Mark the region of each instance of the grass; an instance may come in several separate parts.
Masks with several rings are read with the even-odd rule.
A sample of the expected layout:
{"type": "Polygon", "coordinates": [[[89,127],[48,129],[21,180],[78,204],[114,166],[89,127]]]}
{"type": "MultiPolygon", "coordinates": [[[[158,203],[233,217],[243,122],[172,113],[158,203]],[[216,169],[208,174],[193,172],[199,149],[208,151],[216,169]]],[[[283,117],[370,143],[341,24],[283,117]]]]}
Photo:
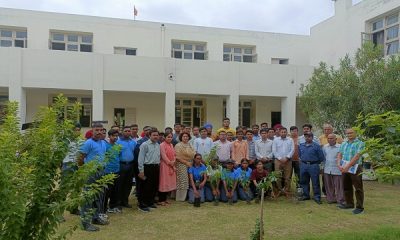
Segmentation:
{"type": "MultiPolygon", "coordinates": [[[[306,239],[310,240],[325,239],[346,239],[353,240],[376,239],[400,239],[400,186],[387,185],[374,182],[364,182],[365,194],[365,214],[354,216],[350,210],[338,210],[335,205],[329,205],[324,202],[322,205],[317,205],[313,201],[299,202],[289,199],[281,198],[273,201],[267,200],[264,205],[265,227],[266,239],[306,239]]],[[[109,239],[218,239],[249,239],[250,233],[254,227],[256,219],[259,215],[259,205],[254,204],[248,205],[244,202],[239,202],[232,206],[225,204],[214,206],[210,203],[205,203],[199,208],[194,208],[191,204],[174,202],[169,207],[160,207],[150,213],[142,213],[135,209],[124,209],[124,214],[110,215],[110,225],[102,226],[100,232],[90,233],[79,229],[66,239],[74,240],[109,239]]],[[[78,217],[67,214],[65,216],[67,221],[61,225],[60,230],[64,230],[80,222],[78,217]]]]}

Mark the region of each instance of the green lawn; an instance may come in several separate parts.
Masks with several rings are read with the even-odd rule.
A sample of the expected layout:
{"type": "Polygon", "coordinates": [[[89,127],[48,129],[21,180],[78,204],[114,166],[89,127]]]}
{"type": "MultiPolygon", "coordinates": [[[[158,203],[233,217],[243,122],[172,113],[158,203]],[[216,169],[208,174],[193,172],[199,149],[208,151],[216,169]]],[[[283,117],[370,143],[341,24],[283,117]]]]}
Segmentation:
{"type": "MultiPolygon", "coordinates": [[[[348,239],[352,240],[371,239],[400,239],[400,187],[372,182],[365,182],[365,214],[354,216],[350,210],[338,210],[335,205],[322,204],[317,206],[313,201],[297,202],[291,199],[280,198],[276,200],[267,200],[264,206],[266,239],[348,239]]],[[[136,209],[124,210],[124,214],[110,215],[110,225],[101,227],[100,232],[90,233],[77,229],[68,239],[76,240],[97,239],[224,239],[249,239],[250,233],[254,227],[256,218],[259,214],[259,206],[253,203],[248,205],[242,201],[231,206],[226,204],[215,206],[209,203],[204,204],[199,208],[194,208],[191,204],[173,202],[171,206],[158,208],[150,213],[141,213],[136,209]]],[[[61,230],[65,230],[79,221],[78,217],[66,214],[66,222],[61,225],[61,230]]]]}

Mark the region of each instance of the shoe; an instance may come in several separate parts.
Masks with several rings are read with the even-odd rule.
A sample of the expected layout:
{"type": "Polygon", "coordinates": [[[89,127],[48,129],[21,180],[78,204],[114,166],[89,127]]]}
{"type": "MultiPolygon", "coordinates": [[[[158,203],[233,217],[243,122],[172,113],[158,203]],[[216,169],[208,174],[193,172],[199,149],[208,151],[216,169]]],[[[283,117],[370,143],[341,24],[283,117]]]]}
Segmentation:
{"type": "Polygon", "coordinates": [[[99,231],[100,230],[99,227],[95,226],[91,224],[83,224],[83,230],[91,232],[99,231]]]}
{"type": "Polygon", "coordinates": [[[356,215],[359,214],[363,214],[364,213],[364,209],[356,208],[351,212],[356,215]]]}
{"type": "Polygon", "coordinates": [[[336,201],[329,201],[326,203],[330,204],[334,204],[338,202],[336,201]]]}
{"type": "Polygon", "coordinates": [[[156,209],[157,208],[156,204],[151,204],[153,205],[149,206],[149,208],[156,209]]]}
{"type": "Polygon", "coordinates": [[[118,213],[122,213],[122,209],[120,209],[117,207],[113,209],[116,211],[114,212],[118,213]]]}
{"type": "Polygon", "coordinates": [[[100,218],[104,220],[108,220],[108,215],[104,214],[105,213],[101,213],[99,214],[99,218],[100,218]]]}
{"type": "Polygon", "coordinates": [[[322,193],[321,196],[322,198],[326,198],[326,194],[322,193]]]}
{"type": "Polygon", "coordinates": [[[125,208],[132,208],[132,205],[128,203],[120,205],[125,208]]]}
{"type": "Polygon", "coordinates": [[[99,217],[99,218],[93,220],[93,224],[100,225],[108,225],[109,223],[108,221],[99,217]]]}
{"type": "Polygon", "coordinates": [[[118,208],[109,208],[107,211],[107,213],[121,213],[122,211],[118,208]]]}
{"type": "Polygon", "coordinates": [[[310,197],[302,197],[297,200],[302,201],[310,200],[310,197]]]}
{"type": "Polygon", "coordinates": [[[337,207],[341,209],[351,209],[355,207],[353,206],[352,206],[344,204],[338,204],[337,207]]]}
{"type": "Polygon", "coordinates": [[[322,204],[321,200],[317,199],[314,199],[314,203],[315,202],[320,205],[322,204]]]}
{"type": "Polygon", "coordinates": [[[138,207],[138,210],[145,213],[151,212],[149,211],[151,210],[147,207],[138,207]]]}

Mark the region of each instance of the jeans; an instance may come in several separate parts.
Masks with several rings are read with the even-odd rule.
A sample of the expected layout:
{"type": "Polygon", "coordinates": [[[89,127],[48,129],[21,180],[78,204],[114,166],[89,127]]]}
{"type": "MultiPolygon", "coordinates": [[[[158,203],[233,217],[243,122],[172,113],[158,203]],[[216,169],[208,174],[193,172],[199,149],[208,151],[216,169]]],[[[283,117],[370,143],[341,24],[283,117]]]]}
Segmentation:
{"type": "MultiPolygon", "coordinates": [[[[205,185],[204,189],[205,197],[205,201],[210,202],[214,201],[216,200],[214,195],[213,194],[211,185],[208,181],[205,185]]],[[[219,200],[219,196],[216,196],[217,200],[219,200]]]]}
{"type": "MultiPolygon", "coordinates": [[[[223,186],[221,186],[220,189],[221,197],[220,195],[220,200],[223,202],[228,202],[228,200],[225,190],[223,186]]],[[[238,198],[237,193],[238,192],[234,191],[233,196],[232,198],[233,202],[237,202],[238,198]]]]}
{"type": "MultiPolygon", "coordinates": [[[[92,201],[85,201],[85,202],[81,208],[81,220],[84,225],[86,224],[90,224],[92,220],[99,219],[99,213],[103,213],[104,203],[104,193],[100,190],[92,201]]],[[[103,175],[104,177],[104,173],[103,171],[99,171],[94,175],[89,177],[88,181],[87,179],[87,184],[91,184],[102,178],[103,175]]],[[[88,188],[84,188],[84,191],[88,191],[88,188]]]]}
{"type": "Polygon", "coordinates": [[[250,185],[247,189],[247,191],[245,191],[245,190],[240,184],[237,188],[238,195],[239,199],[244,201],[248,201],[253,199],[253,195],[251,190],[250,187],[250,185]]]}
{"type": "Polygon", "coordinates": [[[320,181],[319,179],[320,171],[319,164],[308,164],[301,162],[300,165],[300,184],[303,189],[303,193],[305,198],[310,198],[310,179],[311,179],[314,195],[313,199],[320,201],[321,197],[320,181]]]}
{"type": "MultiPolygon", "coordinates": [[[[195,195],[194,197],[194,192],[193,188],[190,187],[188,193],[189,199],[189,203],[194,203],[195,195]]],[[[200,192],[200,197],[201,199],[200,201],[203,203],[205,200],[204,187],[203,188],[198,190],[199,194],[200,192]]]]}

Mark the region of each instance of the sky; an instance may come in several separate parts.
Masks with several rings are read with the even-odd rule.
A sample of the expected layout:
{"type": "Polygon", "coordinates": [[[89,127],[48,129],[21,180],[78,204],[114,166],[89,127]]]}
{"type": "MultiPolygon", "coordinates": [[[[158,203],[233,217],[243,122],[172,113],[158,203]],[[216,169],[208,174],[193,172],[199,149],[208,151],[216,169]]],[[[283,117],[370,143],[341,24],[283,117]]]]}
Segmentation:
{"type": "MultiPolygon", "coordinates": [[[[137,20],[202,26],[228,28],[235,29],[297,34],[309,34],[310,27],[334,15],[334,2],[331,0],[178,0],[76,0],[0,0],[0,7],[24,9],[77,14],[117,18],[128,19],[133,19],[133,5],[138,11],[137,20]]],[[[353,0],[353,4],[360,2],[362,0],[353,0]]]]}

